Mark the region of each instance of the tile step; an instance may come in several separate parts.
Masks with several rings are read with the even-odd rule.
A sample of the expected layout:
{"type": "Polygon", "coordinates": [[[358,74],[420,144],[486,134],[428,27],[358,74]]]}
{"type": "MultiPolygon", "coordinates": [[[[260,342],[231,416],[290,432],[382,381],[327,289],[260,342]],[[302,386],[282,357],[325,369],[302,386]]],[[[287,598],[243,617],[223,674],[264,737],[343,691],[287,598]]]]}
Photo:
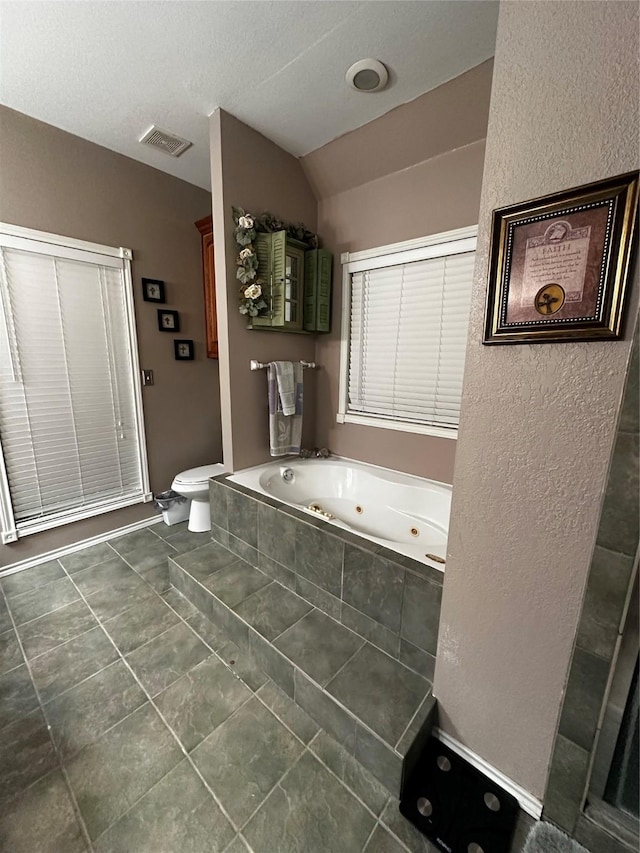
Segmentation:
{"type": "Polygon", "coordinates": [[[222,568],[213,568],[208,575],[199,565],[194,569],[181,566],[176,559],[168,558],[170,582],[217,627],[222,627],[236,645],[251,654],[267,675],[384,785],[395,797],[399,795],[404,777],[408,774],[435,724],[436,704],[429,682],[316,608],[306,600],[233,555],[233,560],[222,568]]]}

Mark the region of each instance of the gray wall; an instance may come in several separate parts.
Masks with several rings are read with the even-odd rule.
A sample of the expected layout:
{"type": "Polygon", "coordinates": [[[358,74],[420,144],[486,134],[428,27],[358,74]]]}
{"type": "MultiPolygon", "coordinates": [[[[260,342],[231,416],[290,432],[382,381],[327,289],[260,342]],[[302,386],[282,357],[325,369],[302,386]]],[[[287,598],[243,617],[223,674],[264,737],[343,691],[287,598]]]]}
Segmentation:
{"type": "MultiPolygon", "coordinates": [[[[311,336],[261,330],[247,330],[247,319],[238,313],[239,283],[236,277],[236,257],[238,248],[235,242],[232,207],[241,207],[255,216],[267,210],[287,222],[303,222],[313,232],[317,224],[316,200],[298,160],[245,124],[222,110],[216,110],[210,120],[212,181],[218,319],[220,347],[222,418],[224,461],[227,470],[238,470],[269,460],[267,387],[265,370],[250,372],[250,359],[266,362],[277,360],[314,360],[315,338],[311,336]]],[[[315,371],[307,370],[305,376],[303,445],[313,446],[315,437],[315,371]]]]}
{"type": "MultiPolygon", "coordinates": [[[[630,351],[633,322],[628,323],[624,341],[483,347],[482,338],[492,209],[638,168],[638,5],[628,2],[559,3],[501,2],[480,214],[480,227],[460,429],[456,455],[452,514],[435,679],[442,727],[536,796],[542,798],[599,517],[630,351]]],[[[637,280],[629,313],[637,311],[637,280]]]]}
{"type": "MultiPolygon", "coordinates": [[[[200,236],[193,222],[211,212],[211,194],[152,168],[6,108],[0,106],[0,221],[94,242],[132,248],[134,255],[132,272],[141,367],[154,369],[155,385],[143,389],[143,397],[151,486],[155,492],[169,487],[173,476],[182,469],[221,460],[221,428],[217,361],[206,359],[200,236]],[[180,311],[181,336],[195,340],[195,362],[175,362],[171,334],[158,332],[156,306],[142,301],[141,280],[143,276],[163,279],[166,283],[167,307],[180,311]]],[[[150,505],[140,505],[30,536],[8,546],[0,546],[1,567],[136,521],[155,512],[150,505]]]]}
{"type": "Polygon", "coordinates": [[[322,147],[301,160],[319,196],[318,229],[324,245],[334,253],[334,263],[331,334],[317,337],[316,360],[323,368],[318,377],[317,412],[317,441],[337,454],[447,482],[452,482],[456,440],[336,422],[338,403],[342,273],[340,253],[351,252],[477,224],[493,66],[490,60],[417,99],[322,147]]]}

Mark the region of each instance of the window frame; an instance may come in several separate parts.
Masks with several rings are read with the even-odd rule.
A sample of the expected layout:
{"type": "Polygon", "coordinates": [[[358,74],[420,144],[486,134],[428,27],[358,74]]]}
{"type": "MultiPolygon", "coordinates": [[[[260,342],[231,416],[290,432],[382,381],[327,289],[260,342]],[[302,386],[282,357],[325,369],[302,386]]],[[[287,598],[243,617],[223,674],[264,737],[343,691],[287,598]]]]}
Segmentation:
{"type": "Polygon", "coordinates": [[[16,523],[14,515],[2,443],[0,435],[0,541],[4,544],[14,542],[23,537],[139,503],[150,502],[153,496],[150,490],[142,394],[142,388],[134,305],[131,265],[134,253],[129,248],[107,246],[0,222],[0,243],[3,247],[24,249],[46,255],[48,246],[57,256],[114,267],[122,271],[124,286],[124,298],[126,325],[126,336],[129,347],[133,386],[134,408],[141,477],[141,494],[131,497],[98,501],[76,509],[53,513],[45,519],[16,523]]]}
{"type": "Polygon", "coordinates": [[[419,261],[476,251],[478,226],[474,225],[425,237],[351,253],[340,254],[343,272],[339,391],[338,411],[335,420],[340,424],[352,424],[452,439],[457,439],[458,427],[443,427],[406,421],[394,421],[374,415],[355,414],[348,410],[348,385],[351,314],[351,274],[360,272],[419,261]]]}

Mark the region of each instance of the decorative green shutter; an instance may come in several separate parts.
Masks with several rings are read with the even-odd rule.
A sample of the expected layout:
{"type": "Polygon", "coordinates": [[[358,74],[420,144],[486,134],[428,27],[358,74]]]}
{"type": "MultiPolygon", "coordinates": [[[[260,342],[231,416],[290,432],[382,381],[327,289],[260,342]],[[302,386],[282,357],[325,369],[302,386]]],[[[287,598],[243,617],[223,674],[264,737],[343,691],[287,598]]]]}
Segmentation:
{"type": "Polygon", "coordinates": [[[305,252],[304,326],[304,330],[309,331],[328,332],[330,328],[330,310],[332,267],[332,255],[325,249],[314,249],[305,252]]]}
{"type": "Polygon", "coordinates": [[[271,292],[272,326],[283,326],[285,318],[284,311],[284,283],[286,264],[286,231],[282,230],[271,234],[271,292]]]}
{"type": "Polygon", "coordinates": [[[252,326],[271,326],[272,322],[271,315],[271,244],[272,233],[258,233],[254,239],[254,245],[258,261],[257,278],[263,279],[263,294],[269,307],[265,315],[260,317],[249,318],[252,326]]]}
{"type": "Polygon", "coordinates": [[[331,253],[323,249],[318,250],[317,280],[316,330],[319,332],[330,332],[330,327],[331,284],[332,278],[332,257],[331,253]]]}
{"type": "Polygon", "coordinates": [[[317,285],[318,279],[318,264],[317,262],[318,250],[313,248],[305,253],[304,305],[304,329],[307,331],[316,331],[316,326],[317,285]]]}

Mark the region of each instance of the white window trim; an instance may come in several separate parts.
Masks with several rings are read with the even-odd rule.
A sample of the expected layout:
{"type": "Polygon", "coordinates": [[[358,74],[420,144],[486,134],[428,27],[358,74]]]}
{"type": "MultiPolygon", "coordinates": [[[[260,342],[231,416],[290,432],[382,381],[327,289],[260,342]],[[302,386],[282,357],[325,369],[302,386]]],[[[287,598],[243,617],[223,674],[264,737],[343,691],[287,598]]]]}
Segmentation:
{"type": "Polygon", "coordinates": [[[396,421],[380,417],[348,413],[348,373],[350,338],[351,278],[353,273],[467,252],[476,251],[478,225],[476,225],[416,239],[352,253],[344,252],[341,256],[343,271],[339,398],[339,404],[336,421],[341,424],[347,423],[451,439],[457,439],[458,429],[441,427],[424,424],[413,424],[407,421],[396,421]]]}
{"type": "Polygon", "coordinates": [[[134,393],[136,427],[140,456],[140,468],[143,495],[133,498],[124,496],[117,499],[103,502],[55,515],[43,520],[16,525],[12,505],[2,447],[0,441],[0,521],[2,525],[1,541],[3,545],[16,541],[21,537],[108,512],[138,503],[151,501],[153,496],[150,490],[142,395],[141,375],[135,318],[131,269],[132,250],[128,248],[107,246],[43,232],[5,223],[0,223],[0,245],[48,254],[55,246],[55,253],[62,257],[74,259],[92,260],[96,263],[122,269],[124,280],[125,309],[134,393]],[[94,255],[93,259],[87,257],[87,253],[94,255]]]}

